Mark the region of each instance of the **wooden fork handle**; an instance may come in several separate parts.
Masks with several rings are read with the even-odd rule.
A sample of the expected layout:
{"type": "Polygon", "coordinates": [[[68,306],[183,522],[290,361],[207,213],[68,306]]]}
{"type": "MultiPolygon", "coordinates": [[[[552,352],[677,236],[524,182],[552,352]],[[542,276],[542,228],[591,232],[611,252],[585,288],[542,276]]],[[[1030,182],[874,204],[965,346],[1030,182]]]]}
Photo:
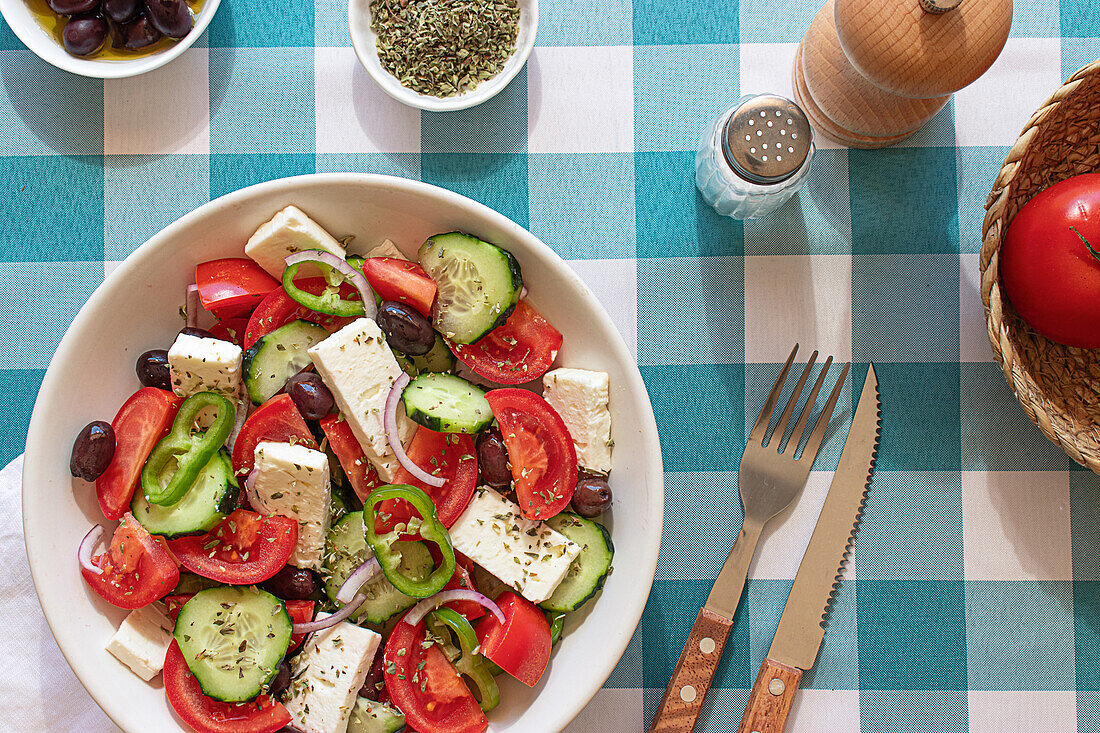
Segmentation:
{"type": "Polygon", "coordinates": [[[783,733],[789,713],[803,673],[801,669],[789,666],[770,658],[765,658],[749,696],[747,705],[737,733],[783,733]]]}
{"type": "Polygon", "coordinates": [[[703,607],[699,612],[650,728],[650,733],[691,733],[698,719],[706,693],[711,685],[732,627],[732,621],[703,607]]]}

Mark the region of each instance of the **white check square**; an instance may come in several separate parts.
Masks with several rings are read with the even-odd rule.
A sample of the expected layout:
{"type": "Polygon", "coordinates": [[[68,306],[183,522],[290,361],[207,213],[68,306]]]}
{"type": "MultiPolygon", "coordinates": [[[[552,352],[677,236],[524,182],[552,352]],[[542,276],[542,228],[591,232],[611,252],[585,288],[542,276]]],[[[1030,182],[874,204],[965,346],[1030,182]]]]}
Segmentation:
{"type": "Polygon", "coordinates": [[[637,273],[634,259],[604,259],[602,260],[571,260],[567,261],[570,266],[602,303],[624,340],[629,351],[633,354],[637,355],[637,273]]]}
{"type": "Polygon", "coordinates": [[[565,48],[539,47],[534,50],[528,64],[528,151],[536,153],[632,152],[634,147],[633,100],[633,49],[629,47],[586,46],[565,48]]]}
{"type": "Polygon", "coordinates": [[[1048,731],[1060,733],[1074,733],[1077,729],[1077,694],[1073,691],[969,691],[968,697],[969,733],[1034,733],[1038,731],[1048,731]]]}
{"type": "Polygon", "coordinates": [[[956,141],[958,146],[1009,146],[1014,143],[1029,118],[1039,106],[1062,83],[1060,38],[1010,38],[998,59],[986,73],[973,83],[955,94],[955,115],[956,141]]]}
{"type": "Polygon", "coordinates": [[[801,495],[786,509],[769,522],[762,533],[756,554],[749,569],[749,578],[762,579],[793,580],[800,564],[829,489],[833,473],[824,471],[812,471],[801,495]]]}
{"type": "Polygon", "coordinates": [[[802,689],[796,694],[786,730],[790,733],[860,733],[860,709],[859,692],[851,690],[824,690],[802,689]]]}
{"type": "Polygon", "coordinates": [[[317,48],[315,52],[315,81],[316,149],[318,153],[389,153],[420,152],[420,110],[403,105],[390,97],[368,76],[351,48],[317,48]]]}
{"type": "Polygon", "coordinates": [[[747,363],[781,363],[785,361],[793,343],[799,343],[807,354],[816,348],[823,355],[832,355],[837,362],[850,361],[852,352],[852,294],[851,257],[847,255],[792,255],[788,256],[749,256],[745,258],[745,357],[747,363]]]}
{"type": "Polygon", "coordinates": [[[960,258],[960,361],[964,363],[975,362],[992,362],[994,358],[988,335],[985,312],[981,299],[981,275],[978,264],[979,254],[962,254],[960,258]]]}
{"type": "Polygon", "coordinates": [[[173,62],[153,71],[129,78],[104,80],[103,85],[104,113],[104,154],[169,154],[178,153],[209,154],[210,147],[208,49],[192,47],[173,62]]]}
{"type": "Polygon", "coordinates": [[[964,558],[964,572],[967,580],[1009,581],[1014,580],[1072,580],[1070,508],[1070,482],[1068,472],[962,472],[964,558]]]}
{"type": "Polygon", "coordinates": [[[643,689],[627,689],[605,688],[598,691],[588,704],[562,733],[592,733],[596,731],[642,731],[646,726],[642,719],[643,715],[643,689]]]}

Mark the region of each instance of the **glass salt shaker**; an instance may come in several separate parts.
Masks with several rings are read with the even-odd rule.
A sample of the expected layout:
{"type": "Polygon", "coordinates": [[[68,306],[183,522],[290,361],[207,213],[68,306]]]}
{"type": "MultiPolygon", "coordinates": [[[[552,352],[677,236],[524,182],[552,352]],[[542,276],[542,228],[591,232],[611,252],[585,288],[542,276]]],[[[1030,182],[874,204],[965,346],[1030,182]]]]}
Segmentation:
{"type": "Polygon", "coordinates": [[[803,185],[808,174],[814,149],[812,129],[804,112],[792,101],[778,95],[764,94],[745,96],[721,114],[704,133],[696,159],[696,184],[704,199],[720,214],[738,219],[759,218],[777,209],[803,185]]]}

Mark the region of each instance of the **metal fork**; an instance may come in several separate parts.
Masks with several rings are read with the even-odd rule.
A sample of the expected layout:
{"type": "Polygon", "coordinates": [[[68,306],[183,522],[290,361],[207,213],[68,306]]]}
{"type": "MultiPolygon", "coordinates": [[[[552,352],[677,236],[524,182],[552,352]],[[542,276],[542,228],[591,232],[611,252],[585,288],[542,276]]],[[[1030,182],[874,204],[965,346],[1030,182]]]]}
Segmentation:
{"type": "Polygon", "coordinates": [[[717,667],[746,581],[748,569],[764,526],[793,502],[803,489],[828,427],[850,366],[845,364],[809,435],[801,454],[795,455],[834,357],[827,358],[797,418],[789,439],[784,443],[784,434],[818,356],[815,350],[803,370],[768,440],[768,428],[798,350],[796,344],[776,380],[750,433],[739,467],[738,482],[745,519],[731,551],[704,606],[700,611],[651,726],[650,733],[687,733],[693,729],[717,667]]]}

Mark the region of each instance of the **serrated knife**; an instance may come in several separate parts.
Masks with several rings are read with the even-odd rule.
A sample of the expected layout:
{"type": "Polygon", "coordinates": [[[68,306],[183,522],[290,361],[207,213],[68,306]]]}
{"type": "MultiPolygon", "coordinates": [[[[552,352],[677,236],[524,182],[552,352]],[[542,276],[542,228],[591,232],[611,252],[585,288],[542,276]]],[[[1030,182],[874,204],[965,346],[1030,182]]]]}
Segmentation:
{"type": "Polygon", "coordinates": [[[823,622],[846,558],[855,528],[858,523],[873,471],[878,445],[880,421],[880,406],[876,374],[872,363],[869,368],[853,421],[823,507],[796,576],[771,646],[761,666],[748,700],[738,733],[782,733],[803,673],[814,666],[825,632],[823,622]]]}

